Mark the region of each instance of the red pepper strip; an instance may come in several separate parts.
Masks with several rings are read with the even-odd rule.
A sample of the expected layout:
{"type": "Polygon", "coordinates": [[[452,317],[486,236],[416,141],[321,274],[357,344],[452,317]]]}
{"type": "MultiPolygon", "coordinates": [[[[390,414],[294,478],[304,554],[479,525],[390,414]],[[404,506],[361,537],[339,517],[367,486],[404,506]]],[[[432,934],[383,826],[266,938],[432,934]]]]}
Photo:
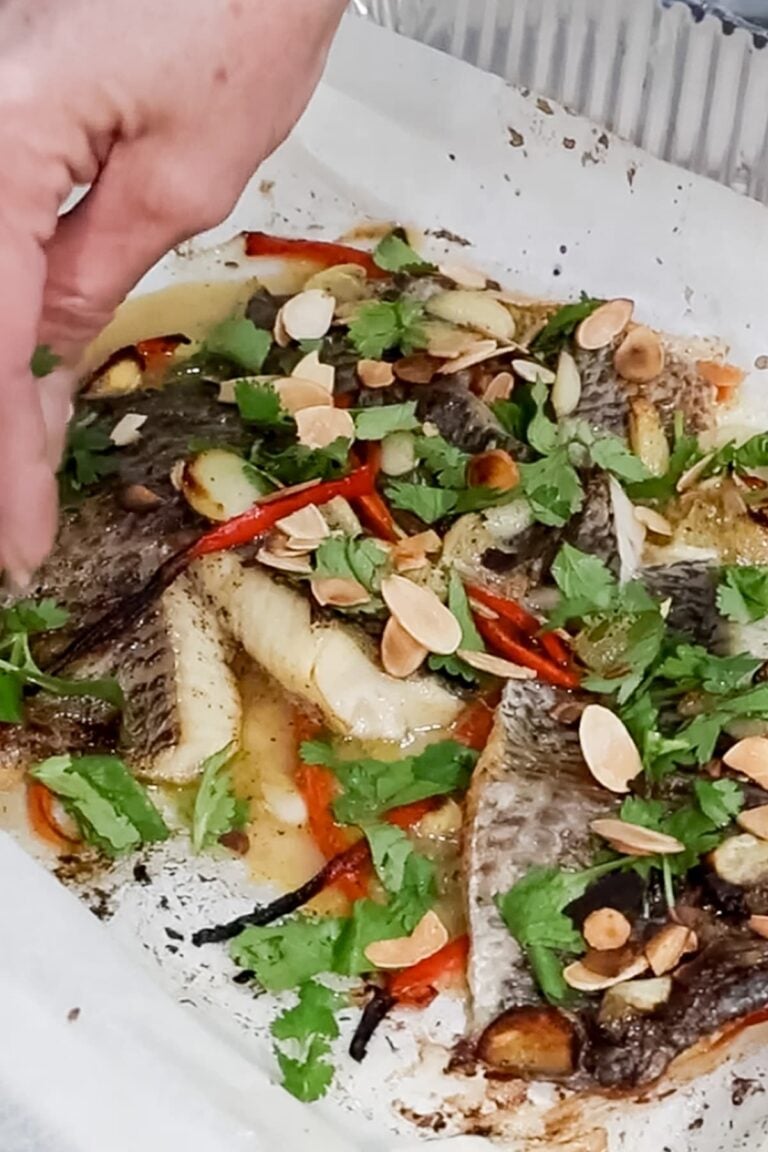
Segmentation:
{"type": "Polygon", "coordinates": [[[415,827],[427,813],[433,811],[439,802],[441,798],[433,797],[392,809],[383,815],[383,819],[388,823],[407,831],[415,827]]]}
{"type": "Polygon", "coordinates": [[[367,466],[357,469],[341,479],[328,481],[291,493],[263,504],[256,504],[246,512],[225,522],[202,535],[191,548],[188,555],[190,559],[237,547],[250,542],[271,528],[278,520],[311,504],[323,504],[338,496],[352,500],[370,493],[373,488],[373,474],[367,466]]]}
{"type": "Polygon", "coordinates": [[[502,597],[480,586],[473,585],[466,588],[469,596],[496,612],[500,618],[507,620],[540,644],[543,649],[557,664],[567,668],[571,661],[569,651],[560,637],[554,633],[541,631],[541,622],[531,613],[515,601],[502,597]]]}
{"type": "Polygon", "coordinates": [[[469,948],[469,936],[463,935],[451,941],[435,954],[406,969],[399,971],[390,979],[388,990],[397,1002],[423,1006],[435,997],[437,989],[435,985],[444,983],[455,977],[465,974],[469,948]]]}
{"type": "Polygon", "coordinates": [[[477,751],[482,751],[487,743],[494,723],[494,710],[485,699],[477,699],[468,705],[459,715],[451,731],[453,739],[477,751]]]}
{"type": "Polygon", "coordinates": [[[572,669],[560,667],[547,656],[531,650],[512,635],[508,626],[497,620],[491,620],[475,613],[475,623],[482,637],[495,652],[506,659],[535,671],[540,679],[550,684],[570,689],[578,688],[580,681],[578,674],[572,669]]]}
{"type": "Polygon", "coordinates": [[[26,803],[27,814],[32,830],[44,840],[61,852],[70,852],[77,847],[77,842],[73,841],[60,830],[56,823],[53,807],[53,793],[44,785],[40,782],[35,780],[27,780],[26,803]]]}
{"type": "MultiPolygon", "coordinates": [[[[370,533],[390,543],[397,543],[401,538],[393,517],[386,503],[374,486],[370,492],[354,501],[354,507],[365,527],[370,533]]],[[[375,441],[368,445],[366,456],[366,464],[375,480],[380,470],[381,460],[381,445],[375,441]]]]}
{"type": "Polygon", "coordinates": [[[189,343],[189,339],[181,334],[175,334],[150,338],[140,341],[136,345],[136,351],[142,360],[144,369],[154,373],[164,369],[180,344],[189,343]]]}
{"type": "Polygon", "coordinates": [[[323,241],[272,236],[263,232],[245,232],[245,255],[252,257],[285,257],[310,261],[328,267],[340,264],[357,264],[364,268],[370,278],[384,278],[388,274],[376,265],[371,254],[351,246],[323,241]]]}

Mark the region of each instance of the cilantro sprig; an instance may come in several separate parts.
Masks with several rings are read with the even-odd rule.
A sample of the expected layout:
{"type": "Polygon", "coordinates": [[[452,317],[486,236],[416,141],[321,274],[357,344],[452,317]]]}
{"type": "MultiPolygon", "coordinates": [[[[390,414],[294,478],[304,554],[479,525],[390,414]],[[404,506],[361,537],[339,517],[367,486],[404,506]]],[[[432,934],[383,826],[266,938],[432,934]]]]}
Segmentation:
{"type": "Polygon", "coordinates": [[[203,345],[203,352],[229,360],[239,368],[250,373],[260,373],[272,346],[272,334],[259,328],[248,317],[231,317],[217,324],[207,335],[203,345]]]}
{"type": "Polygon", "coordinates": [[[383,270],[395,273],[404,272],[411,274],[426,274],[436,271],[435,265],[423,259],[396,230],[382,238],[373,253],[373,259],[376,265],[383,270]]]}
{"type": "Polygon", "coordinates": [[[271,1033],[275,1042],[275,1055],[283,1077],[283,1087],[302,1102],[311,1102],[324,1097],[332,1081],[334,1070],[328,1059],[332,1041],[340,1035],[335,1012],[343,1001],[341,996],[317,981],[309,980],[299,987],[297,1004],[279,1015],[271,1024],[271,1033]]]}
{"type": "Polygon", "coordinates": [[[65,446],[58,474],[60,497],[64,504],[75,502],[85,489],[96,485],[104,478],[115,473],[119,466],[115,454],[116,448],[105,425],[98,420],[95,412],[73,417],[68,428],[65,446]]]}
{"type": "Polygon", "coordinates": [[[424,307],[419,301],[406,297],[393,301],[375,301],[361,305],[349,327],[349,337],[358,354],[363,358],[380,359],[386,351],[398,350],[405,356],[427,345],[424,327],[425,314],[424,307]]]}
{"type": "Polygon", "coordinates": [[[536,355],[546,358],[553,356],[573,334],[580,323],[590,315],[604,302],[600,299],[592,298],[582,291],[579,301],[564,305],[551,315],[542,329],[531,342],[530,349],[536,355]]]}
{"type": "Polygon", "coordinates": [[[722,571],[717,593],[717,606],[722,615],[737,623],[746,624],[763,619],[768,613],[768,566],[726,566],[722,571]]]}
{"type": "Polygon", "coordinates": [[[230,743],[204,761],[194,805],[192,823],[192,842],[195,852],[199,853],[218,841],[225,833],[244,827],[248,814],[248,802],[236,797],[232,783],[231,766],[236,754],[234,744],[230,743]]]}

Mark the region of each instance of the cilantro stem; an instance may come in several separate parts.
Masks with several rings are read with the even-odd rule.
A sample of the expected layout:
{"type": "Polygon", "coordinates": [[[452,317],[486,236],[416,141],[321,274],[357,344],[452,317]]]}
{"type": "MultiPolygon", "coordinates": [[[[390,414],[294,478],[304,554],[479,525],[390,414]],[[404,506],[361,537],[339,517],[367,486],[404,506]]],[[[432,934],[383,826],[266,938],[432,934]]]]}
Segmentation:
{"type": "Polygon", "coordinates": [[[662,873],[665,899],[670,912],[674,909],[676,900],[670,863],[667,856],[662,856],[662,873]]]}

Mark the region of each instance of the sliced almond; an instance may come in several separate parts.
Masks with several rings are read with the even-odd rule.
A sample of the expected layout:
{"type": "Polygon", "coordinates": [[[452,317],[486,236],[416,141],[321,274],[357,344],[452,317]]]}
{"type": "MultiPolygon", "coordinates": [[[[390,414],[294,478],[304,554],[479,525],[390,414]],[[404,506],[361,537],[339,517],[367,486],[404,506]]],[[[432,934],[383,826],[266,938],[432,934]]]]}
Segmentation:
{"type": "Polygon", "coordinates": [[[665,356],[662,342],[658,334],[648,327],[639,324],[626,335],[614,354],[614,367],[621,377],[633,383],[647,383],[659,376],[664,368],[665,356]]]}
{"type": "Polygon", "coordinates": [[[277,521],[275,526],[289,538],[296,540],[323,540],[331,534],[328,524],[316,505],[311,504],[277,521]]]}
{"type": "Polygon", "coordinates": [[[393,548],[392,557],[395,568],[400,572],[417,569],[425,566],[428,562],[428,554],[440,551],[443,543],[437,533],[432,530],[427,531],[400,540],[393,548]]]}
{"type": "Polygon", "coordinates": [[[141,438],[140,430],[148,419],[147,415],[136,413],[126,413],[118,422],[110,433],[109,438],[117,448],[125,447],[138,442],[141,438]]]}
{"type": "Polygon", "coordinates": [[[481,271],[457,262],[445,261],[438,266],[439,273],[445,278],[450,280],[456,285],[461,288],[473,290],[481,290],[486,288],[487,278],[481,271]]]}
{"type": "Polygon", "coordinates": [[[654,1011],[669,999],[673,985],[671,977],[663,976],[629,981],[608,990],[601,1004],[598,1020],[602,1025],[630,1013],[648,1013],[654,1011]]]}
{"type": "Polygon", "coordinates": [[[325,448],[340,438],[352,440],[354,436],[354,421],[348,410],[333,407],[322,406],[305,408],[295,413],[299,443],[307,447],[315,449],[325,448]]]}
{"type": "Polygon", "coordinates": [[[124,510],[138,513],[149,512],[161,506],[164,502],[163,497],[146,486],[139,484],[130,484],[120,490],[118,497],[120,505],[124,510]]]}
{"type": "Polygon", "coordinates": [[[590,992],[600,991],[617,985],[641,975],[648,969],[648,963],[645,957],[641,955],[633,959],[617,974],[612,976],[602,975],[591,970],[582,961],[577,961],[567,966],[563,972],[563,977],[569,986],[579,991],[590,992]]]}
{"type": "Polygon", "coordinates": [[[486,619],[493,620],[499,619],[498,613],[484,604],[470,596],[469,601],[473,614],[478,615],[486,619]]]}
{"type": "Polygon", "coordinates": [[[764,938],[768,938],[768,916],[755,914],[749,917],[747,924],[755,933],[764,938]]]}
{"type": "Polygon", "coordinates": [[[610,907],[604,907],[594,911],[587,916],[583,924],[582,931],[585,939],[591,948],[601,951],[605,951],[623,947],[630,938],[632,926],[625,916],[618,910],[610,907]]]}
{"type": "Polygon", "coordinates": [[[677,481],[676,488],[677,492],[681,493],[686,491],[693,487],[706,470],[715,455],[715,452],[709,452],[696,463],[684,472],[677,481]]]}
{"type": "Polygon", "coordinates": [[[399,359],[394,363],[393,368],[396,377],[406,383],[421,384],[429,383],[436,374],[440,364],[439,360],[423,353],[418,353],[399,359]]]}
{"type": "Polygon", "coordinates": [[[654,476],[662,476],[667,472],[670,454],[668,442],[659,411],[654,403],[644,397],[635,397],[630,402],[628,429],[628,436],[631,449],[654,476]]]}
{"type": "Polygon", "coordinates": [[[291,339],[284,325],[283,319],[282,308],[276,316],[273,328],[273,336],[275,341],[279,347],[285,348],[289,346],[291,339]]]}
{"type": "Polygon", "coordinates": [[[723,756],[723,760],[726,765],[751,779],[761,787],[768,790],[768,738],[761,736],[750,736],[734,744],[723,756]]]}
{"type": "Polygon", "coordinates": [[[395,376],[392,364],[382,361],[366,359],[359,361],[357,365],[357,375],[364,386],[375,389],[389,387],[395,382],[395,376]]]}
{"type": "Polygon", "coordinates": [[[768,841],[768,804],[742,811],[736,818],[737,823],[746,831],[761,840],[768,841]]]}
{"type": "Polygon", "coordinates": [[[663,516],[653,509],[643,506],[634,506],[634,513],[636,520],[644,526],[649,531],[656,535],[667,537],[673,536],[674,530],[670,522],[663,516]]]}
{"type": "Polygon", "coordinates": [[[494,339],[479,341],[463,354],[457,358],[447,362],[438,370],[441,375],[452,375],[501,354],[506,349],[500,349],[494,339]]]}
{"type": "Polygon", "coordinates": [[[499,400],[503,400],[508,399],[512,392],[515,384],[514,376],[509,372],[501,372],[494,376],[486,388],[483,397],[484,402],[489,405],[499,400]]]}
{"type": "Polygon", "coordinates": [[[515,321],[508,309],[489,293],[457,289],[433,295],[426,303],[426,310],[430,315],[462,327],[473,329],[495,339],[506,343],[515,337],[515,321]]]}
{"type": "Polygon", "coordinates": [[[428,650],[414,639],[400,624],[395,617],[391,616],[384,627],[381,644],[381,658],[384,669],[389,675],[400,679],[405,678],[417,670],[428,656],[428,650]]]}
{"type": "Polygon", "coordinates": [[[604,787],[617,794],[629,792],[629,782],[642,772],[643,766],[639,752],[625,725],[615,713],[602,705],[590,704],[582,712],[579,729],[579,736],[582,753],[592,775],[604,787]]]}
{"type": "Polygon", "coordinates": [[[411,636],[431,652],[446,655],[454,653],[461,643],[462,631],[458,621],[430,588],[420,586],[401,576],[393,575],[382,581],[382,596],[391,613],[411,636]]]}
{"type": "Polygon", "coordinates": [[[677,965],[684,954],[696,950],[698,942],[695,932],[683,925],[677,924],[667,924],[645,944],[645,954],[655,976],[661,976],[673,970],[677,965]]]}
{"type": "Polygon", "coordinates": [[[219,382],[219,390],[217,398],[220,403],[233,405],[237,403],[236,390],[237,380],[227,380],[219,382]]]}
{"type": "Polygon", "coordinates": [[[551,402],[556,415],[561,418],[572,414],[576,409],[580,401],[582,390],[582,383],[580,374],[575,360],[568,350],[564,348],[559,353],[557,369],[551,391],[551,402]]]}
{"type": "Polygon", "coordinates": [[[536,675],[535,671],[486,652],[463,649],[458,649],[457,654],[465,663],[479,671],[504,679],[524,680],[535,679],[536,675]]]}
{"type": "Polygon", "coordinates": [[[369,603],[371,598],[370,594],[362,584],[352,578],[334,577],[315,577],[311,582],[312,593],[320,605],[347,608],[359,606],[369,603]]]}
{"type": "Polygon", "coordinates": [[[511,362],[511,366],[514,372],[522,379],[530,383],[535,383],[538,379],[548,386],[554,384],[556,377],[555,373],[541,364],[531,360],[516,359],[511,362]]]}
{"type": "Polygon", "coordinates": [[[263,565],[277,570],[295,574],[308,574],[312,572],[312,566],[308,556],[304,555],[287,556],[272,551],[267,547],[262,547],[257,554],[258,561],[263,565]]]}
{"type": "Polygon", "coordinates": [[[332,394],[322,385],[315,382],[294,377],[287,377],[274,380],[272,384],[280,399],[282,407],[290,414],[294,415],[303,409],[319,407],[330,407],[333,403],[332,394]]]}
{"type": "Polygon", "coordinates": [[[479,340],[478,333],[439,321],[428,321],[424,326],[424,332],[427,343],[426,347],[429,355],[443,360],[457,358],[473,350],[479,340]]]}
{"type": "Polygon", "coordinates": [[[594,819],[590,825],[591,830],[608,842],[620,853],[631,855],[665,855],[676,854],[685,850],[685,846],[672,836],[615,818],[594,819]]]}
{"type": "Polygon", "coordinates": [[[501,491],[509,491],[517,487],[520,481],[520,472],[517,464],[504,449],[492,449],[473,456],[468,464],[468,478],[471,485],[501,491]]]}
{"type": "Polygon", "coordinates": [[[369,945],[365,950],[366,957],[374,967],[382,969],[396,969],[409,967],[435,954],[447,944],[449,937],[447,929],[435,912],[430,910],[423,916],[410,936],[379,941],[369,945]]]}
{"type": "Polygon", "coordinates": [[[315,350],[304,356],[297,364],[291,373],[292,377],[318,384],[329,393],[333,393],[335,378],[335,367],[329,364],[322,363],[319,358],[319,352],[315,350]]]}
{"type": "Polygon", "coordinates": [[[718,402],[730,400],[745,378],[745,372],[736,366],[731,364],[714,361],[698,361],[697,366],[699,374],[704,381],[715,389],[718,402]]]}
{"type": "Polygon", "coordinates": [[[576,344],[582,349],[592,351],[606,347],[626,328],[632,316],[634,304],[631,300],[619,298],[607,302],[599,306],[579,324],[575,334],[576,344]]]}
{"type": "Polygon", "coordinates": [[[313,288],[299,293],[284,304],[281,310],[282,322],[284,329],[288,336],[297,341],[322,338],[328,331],[333,320],[335,301],[331,294],[323,290],[313,288]]]}

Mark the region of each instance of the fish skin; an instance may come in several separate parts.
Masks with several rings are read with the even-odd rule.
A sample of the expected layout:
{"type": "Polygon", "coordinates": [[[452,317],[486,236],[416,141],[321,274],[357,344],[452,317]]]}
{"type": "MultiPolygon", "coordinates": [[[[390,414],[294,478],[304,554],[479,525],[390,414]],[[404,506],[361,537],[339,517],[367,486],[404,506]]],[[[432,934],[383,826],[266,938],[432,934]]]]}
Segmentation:
{"type": "Polygon", "coordinates": [[[503,448],[511,452],[515,459],[521,459],[523,450],[519,442],[507,432],[487,405],[469,389],[461,378],[462,374],[458,374],[449,380],[433,382],[418,388],[417,415],[420,420],[434,424],[445,439],[455,446],[469,453],[477,453],[495,448],[503,448]]]}
{"type": "Polygon", "coordinates": [[[582,756],[576,729],[554,719],[551,713],[558,704],[575,700],[573,694],[536,681],[510,681],[504,690],[491,737],[476,767],[469,790],[464,853],[465,892],[471,945],[468,973],[474,1026],[481,1030],[504,1009],[542,1001],[521,948],[507,930],[494,901],[536,865],[583,868],[593,861],[594,847],[589,825],[596,816],[610,814],[613,798],[592,779],[582,756]]]}
{"type": "Polygon", "coordinates": [[[695,561],[691,560],[644,567],[639,575],[647,590],[660,601],[671,599],[671,606],[666,620],[670,627],[695,643],[711,647],[719,633],[721,621],[716,602],[716,592],[718,569],[714,564],[707,560],[695,561]]]}

